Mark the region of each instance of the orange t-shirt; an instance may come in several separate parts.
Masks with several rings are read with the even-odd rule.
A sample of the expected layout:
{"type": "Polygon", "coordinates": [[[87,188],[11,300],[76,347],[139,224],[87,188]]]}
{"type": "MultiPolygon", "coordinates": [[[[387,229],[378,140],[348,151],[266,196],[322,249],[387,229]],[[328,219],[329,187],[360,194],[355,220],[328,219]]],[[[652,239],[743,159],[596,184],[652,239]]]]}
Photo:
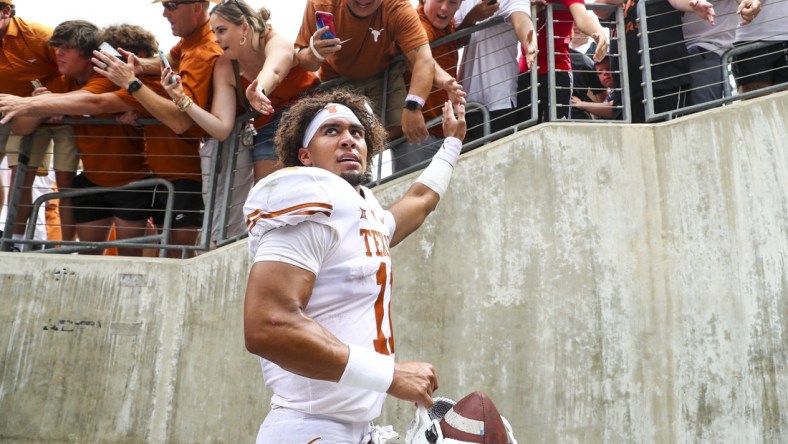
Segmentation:
{"type": "MultiPolygon", "coordinates": [[[[145,145],[142,132],[126,124],[106,125],[84,124],[86,125],[74,125],[75,139],[82,159],[84,175],[92,182],[100,186],[115,187],[148,177],[150,173],[144,154],[145,145]]],[[[117,90],[117,86],[108,79],[95,73],[84,86],[80,86],[71,78],[62,76],[52,82],[50,90],[56,92],[84,91],[94,94],[100,94],[117,90]]],[[[114,118],[113,114],[103,114],[90,117],[101,118],[114,118]]]]}
{"type": "MultiPolygon", "coordinates": [[[[458,51],[460,46],[456,40],[431,49],[433,57],[446,72],[456,79],[457,77],[458,51]]],[[[431,91],[423,107],[423,113],[425,121],[433,118],[442,115],[442,106],[448,99],[448,95],[445,90],[439,88],[431,91]]],[[[431,42],[455,32],[455,25],[453,19],[445,29],[440,29],[436,28],[430,23],[425,14],[423,5],[421,2],[416,9],[419,16],[421,23],[427,34],[429,41],[431,42]]],[[[443,137],[443,133],[442,126],[438,125],[428,129],[429,131],[439,137],[443,137]]],[[[412,73],[406,70],[405,77],[406,85],[410,86],[412,73]]]]}
{"type": "Polygon", "coordinates": [[[348,41],[342,44],[342,49],[322,62],[318,76],[324,81],[339,77],[344,77],[355,80],[373,77],[383,72],[393,57],[401,52],[405,54],[422,45],[428,44],[427,36],[419,21],[416,11],[408,0],[385,0],[373,14],[365,18],[358,18],[351,14],[345,0],[308,0],[301,27],[295,43],[296,48],[309,48],[309,39],[317,29],[315,11],[331,12],[334,16],[334,25],[339,39],[348,41]]]}
{"type": "Polygon", "coordinates": [[[57,67],[54,48],[49,47],[47,43],[52,33],[52,29],[36,23],[25,21],[18,17],[12,17],[9,22],[7,30],[0,47],[0,92],[20,96],[28,96],[32,93],[33,88],[30,82],[35,79],[40,80],[46,87],[48,82],[60,75],[57,67]]]}

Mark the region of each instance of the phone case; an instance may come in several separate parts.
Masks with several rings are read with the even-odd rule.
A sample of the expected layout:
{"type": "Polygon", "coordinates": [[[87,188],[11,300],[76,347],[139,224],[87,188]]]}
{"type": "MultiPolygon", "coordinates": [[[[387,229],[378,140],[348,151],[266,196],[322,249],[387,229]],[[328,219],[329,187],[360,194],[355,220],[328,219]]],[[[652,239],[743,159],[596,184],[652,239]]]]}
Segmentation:
{"type": "Polygon", "coordinates": [[[170,65],[166,56],[161,49],[158,54],[163,63],[164,66],[166,67],[170,67],[170,65]]]}
{"type": "Polygon", "coordinates": [[[322,39],[333,39],[337,37],[337,35],[334,27],[333,14],[328,12],[320,11],[316,11],[317,28],[320,29],[327,26],[329,28],[327,32],[323,34],[322,39]]]}

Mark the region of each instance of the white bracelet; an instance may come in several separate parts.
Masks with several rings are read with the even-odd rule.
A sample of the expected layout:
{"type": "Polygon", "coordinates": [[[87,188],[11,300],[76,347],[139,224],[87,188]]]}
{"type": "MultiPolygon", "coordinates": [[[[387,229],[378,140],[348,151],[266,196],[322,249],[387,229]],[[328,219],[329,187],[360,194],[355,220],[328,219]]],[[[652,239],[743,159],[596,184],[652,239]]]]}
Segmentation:
{"type": "Polygon", "coordinates": [[[394,372],[394,361],[393,357],[380,354],[372,350],[356,345],[349,345],[349,359],[344,371],[338,383],[341,385],[385,393],[392,384],[394,372]]]}
{"type": "Polygon", "coordinates": [[[310,38],[309,47],[315,57],[321,62],[326,59],[315,49],[314,44],[314,36],[313,34],[310,38]]]}
{"type": "Polygon", "coordinates": [[[416,181],[425,185],[442,197],[448,187],[454,167],[459,157],[462,146],[462,141],[454,137],[448,137],[444,139],[442,147],[434,156],[431,162],[416,181]]]}

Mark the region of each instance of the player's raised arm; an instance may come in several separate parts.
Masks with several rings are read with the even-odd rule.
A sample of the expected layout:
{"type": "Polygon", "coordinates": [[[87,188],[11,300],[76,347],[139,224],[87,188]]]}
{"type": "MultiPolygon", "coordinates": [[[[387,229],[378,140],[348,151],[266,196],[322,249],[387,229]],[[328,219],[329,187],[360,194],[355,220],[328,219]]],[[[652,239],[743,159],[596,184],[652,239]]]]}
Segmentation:
{"type": "Polygon", "coordinates": [[[459,156],[466,130],[465,109],[463,104],[452,106],[451,102],[445,102],[443,109],[443,127],[445,138],[442,146],[425,170],[408,190],[404,196],[388,208],[396,222],[396,229],[391,239],[391,247],[395,246],[419,227],[430,213],[436,208],[438,202],[446,190],[450,181],[454,166],[459,156]]]}

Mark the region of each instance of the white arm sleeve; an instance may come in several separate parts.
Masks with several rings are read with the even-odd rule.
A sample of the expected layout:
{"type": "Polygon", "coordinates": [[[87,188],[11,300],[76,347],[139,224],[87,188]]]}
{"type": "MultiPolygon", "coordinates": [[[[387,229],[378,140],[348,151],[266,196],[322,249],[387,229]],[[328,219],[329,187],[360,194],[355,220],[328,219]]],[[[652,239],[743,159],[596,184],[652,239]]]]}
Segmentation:
{"type": "Polygon", "coordinates": [[[325,224],[309,221],[305,221],[294,225],[285,226],[271,230],[263,235],[258,245],[254,258],[254,262],[270,261],[287,263],[312,272],[317,276],[324,259],[338,243],[338,235],[333,228],[325,224]]]}

